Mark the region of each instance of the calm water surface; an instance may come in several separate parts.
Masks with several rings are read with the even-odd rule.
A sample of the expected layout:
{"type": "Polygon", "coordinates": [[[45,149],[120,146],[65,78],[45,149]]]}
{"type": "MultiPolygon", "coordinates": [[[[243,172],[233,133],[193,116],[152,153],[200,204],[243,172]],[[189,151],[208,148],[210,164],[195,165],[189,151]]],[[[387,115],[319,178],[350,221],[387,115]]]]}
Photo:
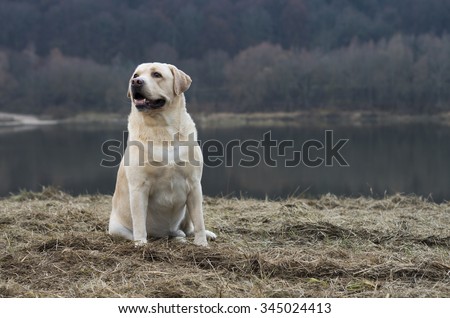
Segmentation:
{"type": "MultiPolygon", "coordinates": [[[[270,131],[273,141],[293,140],[295,149],[287,149],[285,157],[277,156],[274,149],[271,156],[277,161],[277,167],[269,167],[263,161],[254,168],[238,167],[239,158],[249,159],[239,153],[238,149],[233,150],[233,167],[206,167],[202,181],[204,193],[209,196],[232,195],[262,198],[281,198],[293,195],[317,196],[328,193],[350,196],[368,195],[379,196],[396,193],[415,194],[433,198],[437,202],[450,199],[450,127],[428,124],[410,124],[401,126],[323,127],[309,127],[259,128],[247,127],[228,129],[198,129],[201,141],[213,139],[225,144],[232,140],[261,140],[266,132],[270,131]],[[285,168],[283,158],[292,158],[292,150],[300,150],[305,141],[312,139],[324,142],[326,129],[333,129],[335,143],[339,139],[350,139],[340,152],[350,167],[340,167],[335,161],[332,167],[323,166],[310,168],[302,164],[296,167],[285,168]]],[[[122,140],[123,126],[101,127],[65,126],[54,126],[18,131],[0,129],[0,197],[22,190],[39,190],[46,185],[56,185],[72,194],[95,193],[113,194],[117,168],[107,168],[99,166],[102,159],[108,159],[101,151],[102,142],[111,139],[122,140]]],[[[311,157],[323,156],[322,151],[311,151],[311,157]]],[[[263,149],[257,149],[261,155],[263,149]]]]}

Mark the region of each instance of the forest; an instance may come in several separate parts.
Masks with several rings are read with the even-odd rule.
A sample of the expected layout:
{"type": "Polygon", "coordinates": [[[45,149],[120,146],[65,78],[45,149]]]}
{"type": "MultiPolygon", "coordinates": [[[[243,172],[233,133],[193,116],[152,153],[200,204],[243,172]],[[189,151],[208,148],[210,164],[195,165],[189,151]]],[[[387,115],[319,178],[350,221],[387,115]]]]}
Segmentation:
{"type": "Polygon", "coordinates": [[[189,109],[194,112],[266,112],[320,109],[385,111],[416,114],[429,114],[450,111],[450,1],[442,0],[223,0],[219,1],[197,0],[140,0],[1,0],[0,5],[0,111],[31,113],[56,117],[65,117],[81,112],[128,112],[129,106],[126,96],[127,82],[135,66],[142,62],[159,61],[175,64],[191,76],[194,82],[188,92],[189,109]]]}

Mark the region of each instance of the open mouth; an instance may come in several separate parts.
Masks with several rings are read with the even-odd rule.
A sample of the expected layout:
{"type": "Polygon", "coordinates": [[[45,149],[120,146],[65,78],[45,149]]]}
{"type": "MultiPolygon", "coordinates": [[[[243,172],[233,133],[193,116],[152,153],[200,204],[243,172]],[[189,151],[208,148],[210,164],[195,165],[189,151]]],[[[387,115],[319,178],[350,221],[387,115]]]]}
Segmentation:
{"type": "Polygon", "coordinates": [[[165,99],[158,99],[152,100],[147,98],[141,94],[137,92],[133,94],[133,96],[134,104],[138,110],[151,109],[157,109],[162,107],[165,105],[166,101],[165,99]]]}

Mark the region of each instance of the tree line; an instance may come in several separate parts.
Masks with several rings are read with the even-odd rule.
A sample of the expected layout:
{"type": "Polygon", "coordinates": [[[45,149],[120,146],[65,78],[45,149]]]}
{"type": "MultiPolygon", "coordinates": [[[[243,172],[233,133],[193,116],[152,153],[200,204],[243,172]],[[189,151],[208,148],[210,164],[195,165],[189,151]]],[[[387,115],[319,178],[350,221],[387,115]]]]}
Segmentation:
{"type": "Polygon", "coordinates": [[[0,110],[65,116],[84,111],[129,111],[126,96],[127,81],[136,64],[145,61],[161,61],[175,64],[190,74],[194,82],[188,93],[191,110],[199,112],[222,111],[287,111],[316,108],[386,110],[416,113],[429,113],[450,110],[450,41],[448,33],[450,26],[450,2],[443,0],[366,0],[234,0],[214,1],[200,0],[180,1],[100,0],[96,1],[78,0],[53,1],[43,0],[5,0],[0,3],[0,110]]]}

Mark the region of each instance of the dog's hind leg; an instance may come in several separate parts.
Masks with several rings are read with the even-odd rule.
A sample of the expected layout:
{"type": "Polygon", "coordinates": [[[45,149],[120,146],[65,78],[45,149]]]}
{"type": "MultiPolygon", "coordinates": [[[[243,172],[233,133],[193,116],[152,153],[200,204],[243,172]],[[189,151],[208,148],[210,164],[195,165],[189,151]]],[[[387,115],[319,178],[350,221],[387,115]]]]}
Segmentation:
{"type": "Polygon", "coordinates": [[[186,206],[185,208],[184,207],[185,211],[184,217],[180,225],[180,229],[184,232],[186,236],[193,236],[194,234],[194,227],[191,219],[189,215],[186,210],[186,206]]]}
{"type": "MultiPolygon", "coordinates": [[[[186,235],[187,236],[193,236],[194,234],[194,227],[191,219],[189,215],[189,213],[185,213],[185,216],[180,226],[180,227],[182,230],[186,235]]],[[[210,240],[214,241],[217,237],[218,236],[214,233],[208,230],[205,230],[205,233],[208,240],[210,240]]]]}

